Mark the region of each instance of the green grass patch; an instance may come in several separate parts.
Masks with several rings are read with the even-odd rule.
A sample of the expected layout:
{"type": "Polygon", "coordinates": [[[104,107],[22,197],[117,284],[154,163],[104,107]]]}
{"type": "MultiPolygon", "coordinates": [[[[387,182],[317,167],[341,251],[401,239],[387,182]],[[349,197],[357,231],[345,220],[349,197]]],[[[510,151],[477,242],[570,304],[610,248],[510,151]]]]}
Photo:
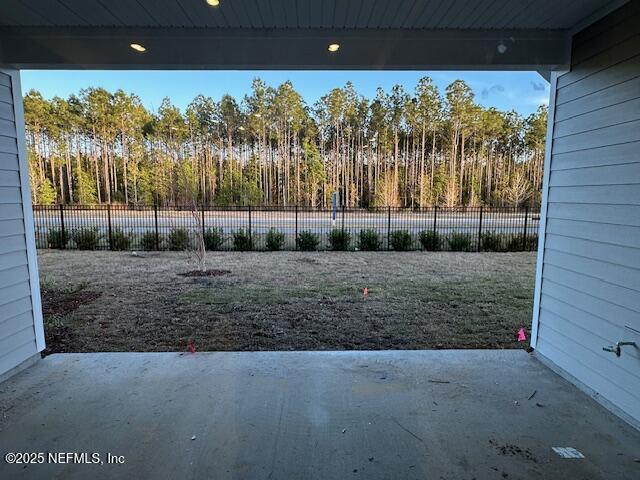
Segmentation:
{"type": "Polygon", "coordinates": [[[234,285],[223,288],[199,288],[181,295],[178,300],[184,303],[191,303],[211,305],[228,305],[245,304],[270,305],[288,302],[292,300],[316,300],[325,298],[336,298],[355,297],[361,293],[357,287],[339,283],[334,284],[312,285],[286,285],[272,286],[252,285],[238,286],[234,285]]]}

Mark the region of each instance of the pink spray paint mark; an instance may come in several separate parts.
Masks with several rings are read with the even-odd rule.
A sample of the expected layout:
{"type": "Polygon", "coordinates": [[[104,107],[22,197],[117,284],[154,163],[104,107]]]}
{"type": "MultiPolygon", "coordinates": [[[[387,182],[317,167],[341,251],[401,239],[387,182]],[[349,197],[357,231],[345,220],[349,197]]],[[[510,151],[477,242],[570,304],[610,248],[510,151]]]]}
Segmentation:
{"type": "Polygon", "coordinates": [[[522,341],[526,341],[527,339],[524,329],[525,328],[521,328],[518,332],[518,337],[517,339],[520,343],[522,341]]]}

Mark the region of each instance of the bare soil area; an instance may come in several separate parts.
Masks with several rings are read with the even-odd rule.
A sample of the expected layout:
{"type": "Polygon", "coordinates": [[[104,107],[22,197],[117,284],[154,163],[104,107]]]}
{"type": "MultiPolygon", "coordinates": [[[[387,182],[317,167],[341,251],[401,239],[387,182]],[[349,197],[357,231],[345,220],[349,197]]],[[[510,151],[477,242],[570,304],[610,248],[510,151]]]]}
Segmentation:
{"type": "Polygon", "coordinates": [[[529,342],[516,342],[518,328],[525,327],[528,337],[532,306],[535,263],[535,253],[317,252],[313,253],[291,252],[257,253],[208,252],[207,257],[208,276],[193,275],[195,267],[185,252],[115,252],[40,250],[39,259],[48,352],[145,351],[185,351],[190,343],[199,351],[478,348],[525,348],[529,342]]]}

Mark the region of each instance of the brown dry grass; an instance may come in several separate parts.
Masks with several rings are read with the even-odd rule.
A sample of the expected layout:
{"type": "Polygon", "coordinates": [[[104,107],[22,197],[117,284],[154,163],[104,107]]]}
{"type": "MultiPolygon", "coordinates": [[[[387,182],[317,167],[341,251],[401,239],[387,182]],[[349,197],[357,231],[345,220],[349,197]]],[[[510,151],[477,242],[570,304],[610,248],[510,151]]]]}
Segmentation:
{"type": "Polygon", "coordinates": [[[535,255],[531,253],[449,253],[341,252],[207,253],[207,268],[229,270],[230,274],[203,278],[179,276],[194,269],[186,254],[169,252],[133,255],[129,252],[92,252],[43,250],[38,255],[46,308],[51,298],[64,303],[66,292],[96,292],[102,294],[78,306],[75,311],[47,316],[45,320],[50,351],[183,351],[191,339],[199,350],[273,350],[476,348],[514,348],[526,345],[515,342],[517,329],[530,324],[532,305],[535,255]],[[362,293],[365,286],[369,292],[366,299],[362,293]]]}

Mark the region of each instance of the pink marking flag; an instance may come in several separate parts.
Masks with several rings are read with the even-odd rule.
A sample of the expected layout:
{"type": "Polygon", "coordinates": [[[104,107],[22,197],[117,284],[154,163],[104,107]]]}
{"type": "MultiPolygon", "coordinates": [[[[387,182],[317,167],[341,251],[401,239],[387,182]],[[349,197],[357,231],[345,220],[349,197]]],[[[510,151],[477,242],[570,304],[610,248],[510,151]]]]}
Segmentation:
{"type": "Polygon", "coordinates": [[[522,341],[526,341],[527,339],[524,329],[525,328],[521,328],[518,332],[518,336],[517,340],[520,342],[522,341]]]}
{"type": "Polygon", "coordinates": [[[368,296],[368,289],[366,286],[363,290],[363,296],[366,297],[368,296]]]}

